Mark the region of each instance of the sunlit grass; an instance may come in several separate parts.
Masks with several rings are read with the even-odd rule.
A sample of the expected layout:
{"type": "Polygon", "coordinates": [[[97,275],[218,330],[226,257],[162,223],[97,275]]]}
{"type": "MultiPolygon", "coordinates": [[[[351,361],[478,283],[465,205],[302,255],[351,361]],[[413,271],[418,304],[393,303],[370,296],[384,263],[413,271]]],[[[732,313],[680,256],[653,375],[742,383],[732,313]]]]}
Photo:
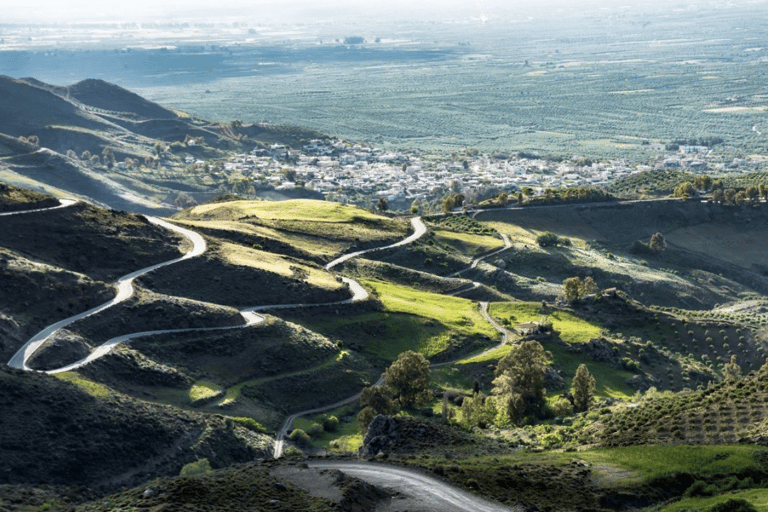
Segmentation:
{"type": "Polygon", "coordinates": [[[61,372],[61,373],[52,374],[61,380],[73,383],[91,395],[97,397],[107,397],[111,392],[109,388],[103,385],[84,378],[76,372],[61,372]]]}
{"type": "Polygon", "coordinates": [[[376,292],[387,311],[410,314],[432,319],[458,332],[475,335],[482,335],[494,339],[498,338],[498,332],[480,315],[478,305],[467,299],[455,297],[448,297],[443,295],[420,291],[404,286],[378,281],[367,280],[364,284],[376,292]]]}
{"type": "Polygon", "coordinates": [[[194,403],[203,400],[214,398],[223,392],[223,388],[219,385],[211,381],[205,380],[200,380],[193,384],[190,389],[188,394],[190,402],[194,403]]]}
{"type": "Polygon", "coordinates": [[[740,491],[722,494],[712,497],[685,498],[676,503],[669,505],[658,510],[658,512],[663,512],[706,511],[711,509],[716,505],[723,503],[731,499],[742,499],[754,506],[756,510],[761,511],[768,510],[768,489],[751,489],[753,490],[740,491]]]}
{"type": "Polygon", "coordinates": [[[540,303],[523,302],[515,303],[507,302],[505,303],[491,303],[489,310],[491,315],[495,317],[508,320],[513,328],[517,324],[540,320],[544,317],[548,317],[554,329],[559,332],[560,339],[569,343],[583,343],[600,336],[602,327],[579,318],[569,312],[557,310],[542,314],[540,303]]]}
{"type": "Polygon", "coordinates": [[[290,260],[277,254],[229,243],[223,243],[218,250],[225,262],[233,265],[254,268],[274,273],[286,277],[300,278],[313,286],[329,290],[335,290],[344,286],[341,282],[337,281],[334,275],[321,269],[300,264],[294,260],[290,260]]]}

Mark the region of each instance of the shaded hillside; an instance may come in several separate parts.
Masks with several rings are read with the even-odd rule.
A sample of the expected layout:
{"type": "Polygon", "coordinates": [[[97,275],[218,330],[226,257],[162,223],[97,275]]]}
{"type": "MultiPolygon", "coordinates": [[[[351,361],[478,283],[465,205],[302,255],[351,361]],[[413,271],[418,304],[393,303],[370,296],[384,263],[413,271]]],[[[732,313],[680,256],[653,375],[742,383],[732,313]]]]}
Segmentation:
{"type": "Polygon", "coordinates": [[[121,113],[130,113],[142,118],[151,119],[173,119],[178,117],[176,113],[153,102],[149,101],[134,93],[116,85],[97,79],[87,79],[66,88],[67,96],[73,98],[86,105],[106,111],[115,111],[121,113]]]}
{"type": "Polygon", "coordinates": [[[762,203],[755,206],[723,206],[696,201],[661,200],[619,204],[577,205],[569,207],[539,207],[487,211],[476,214],[477,220],[488,223],[528,243],[524,249],[510,252],[504,257],[507,273],[524,274],[529,280],[544,275],[554,277],[558,286],[567,275],[593,275],[601,287],[618,286],[647,303],[674,305],[676,293],[682,300],[679,305],[695,309],[708,308],[717,303],[744,298],[748,293],[768,293],[768,283],[764,255],[768,247],[764,242],[768,233],[768,207],[762,203]],[[561,248],[540,248],[535,244],[536,233],[549,232],[576,240],[581,239],[585,243],[561,248]],[[647,244],[652,235],[661,232],[666,240],[666,251],[635,250],[638,241],[647,244]]]}
{"type": "MultiPolygon", "coordinates": [[[[23,186],[29,186],[36,183],[43,184],[39,188],[46,191],[53,191],[61,196],[80,198],[102,206],[120,210],[133,211],[155,215],[167,215],[175,211],[174,207],[161,201],[169,192],[131,179],[122,178],[118,181],[106,174],[100,173],[85,165],[81,161],[47,149],[38,149],[31,153],[7,157],[0,162],[0,176],[3,170],[3,163],[13,173],[7,176],[7,180],[23,186]]],[[[55,130],[54,138],[62,135],[62,130],[55,130]]]]}
{"type": "Polygon", "coordinates": [[[0,370],[0,416],[4,435],[0,448],[0,460],[6,470],[0,476],[0,484],[35,484],[78,485],[106,489],[115,489],[128,485],[134,485],[153,477],[177,474],[184,464],[205,456],[215,468],[251,460],[268,452],[270,439],[238,426],[220,416],[204,416],[169,407],[145,403],[111,392],[108,388],[74,377],[62,376],[76,383],[63,382],[60,378],[32,372],[15,371],[3,366],[0,370]]]}
{"type": "Polygon", "coordinates": [[[57,125],[69,126],[73,125],[91,129],[107,129],[106,123],[68,101],[43,88],[24,81],[0,75],[0,132],[16,137],[36,134],[39,129],[48,126],[57,125]]]}
{"type": "Polygon", "coordinates": [[[53,211],[11,216],[3,219],[4,230],[0,230],[0,245],[25,257],[98,278],[110,280],[152,264],[173,259],[181,255],[179,248],[182,239],[172,232],[150,223],[143,217],[134,214],[100,209],[83,203],[53,211]]]}

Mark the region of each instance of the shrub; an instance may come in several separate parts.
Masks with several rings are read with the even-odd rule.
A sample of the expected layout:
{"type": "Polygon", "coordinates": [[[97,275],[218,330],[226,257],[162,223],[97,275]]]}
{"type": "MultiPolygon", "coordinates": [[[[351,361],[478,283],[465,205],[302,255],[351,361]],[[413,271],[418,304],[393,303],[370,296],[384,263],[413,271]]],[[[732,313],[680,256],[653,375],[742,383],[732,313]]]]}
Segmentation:
{"type": "Polygon", "coordinates": [[[757,509],[747,501],[743,499],[736,499],[732,498],[711,508],[709,512],[757,512],[757,509]]]}
{"type": "Polygon", "coordinates": [[[573,414],[573,406],[569,400],[561,396],[552,406],[552,411],[556,417],[560,417],[567,416],[573,414]]]}
{"type": "Polygon", "coordinates": [[[697,480],[685,491],[684,496],[689,497],[707,497],[712,496],[717,492],[717,488],[713,485],[709,485],[705,482],[701,480],[697,480]]]}
{"type": "Polygon", "coordinates": [[[550,232],[546,232],[537,236],[536,241],[539,246],[544,247],[552,246],[556,246],[560,240],[556,234],[550,232]]]}
{"type": "Polygon", "coordinates": [[[324,417],[323,422],[323,429],[327,432],[336,432],[339,427],[339,419],[335,416],[332,415],[324,417]]]}
{"type": "Polygon", "coordinates": [[[320,437],[323,433],[323,426],[316,422],[311,424],[307,432],[308,435],[312,438],[316,439],[320,437]]]}
{"type": "Polygon", "coordinates": [[[304,430],[300,429],[294,429],[289,436],[289,439],[296,444],[300,446],[310,446],[310,436],[304,430]]]}
{"type": "Polygon", "coordinates": [[[208,473],[212,471],[212,469],[209,461],[206,457],[193,462],[189,463],[183,466],[178,476],[193,476],[208,473]]]}

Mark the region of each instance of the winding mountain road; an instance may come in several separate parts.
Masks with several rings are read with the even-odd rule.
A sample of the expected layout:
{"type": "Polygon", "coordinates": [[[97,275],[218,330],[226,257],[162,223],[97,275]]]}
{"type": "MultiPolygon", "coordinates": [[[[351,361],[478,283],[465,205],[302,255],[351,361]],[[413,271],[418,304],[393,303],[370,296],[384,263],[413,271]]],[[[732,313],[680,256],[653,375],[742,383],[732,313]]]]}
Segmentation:
{"type": "MultiPolygon", "coordinates": [[[[200,234],[155,217],[145,216],[150,222],[185,236],[192,244],[192,248],[181,257],[137,270],[118,279],[116,283],[119,291],[114,298],[96,307],[50,325],[35,335],[20,348],[7,364],[12,367],[32,371],[27,362],[41,346],[61,329],[79,320],[98,313],[123,302],[133,296],[134,292],[133,282],[136,278],[160,268],[199,256],[204,253],[207,247],[205,240],[200,234]]],[[[117,345],[140,337],[163,334],[189,332],[217,331],[243,328],[264,321],[264,317],[255,312],[260,311],[304,307],[340,305],[361,301],[368,297],[368,293],[358,282],[346,277],[341,277],[342,281],[347,284],[353,296],[344,300],[330,303],[310,304],[289,304],[257,306],[241,310],[240,314],[244,317],[244,324],[236,326],[201,328],[169,329],[136,332],[119,336],[106,341],[96,348],[85,358],[65,366],[46,371],[51,374],[74,370],[106,355],[117,345]]],[[[403,240],[386,246],[360,251],[343,256],[326,265],[328,269],[361,254],[401,246],[412,242],[422,236],[426,231],[426,227],[419,217],[410,219],[415,232],[403,240]]],[[[19,214],[53,210],[73,205],[76,201],[60,200],[61,204],[55,207],[6,213],[19,214]]]]}
{"type": "MultiPolygon", "coordinates": [[[[291,429],[296,418],[338,408],[360,399],[361,392],[344,400],[309,410],[296,412],[287,417],[280,429],[276,433],[276,439],[274,451],[274,458],[281,458],[285,447],[285,438],[291,429]]],[[[410,219],[415,230],[412,235],[400,242],[388,246],[355,252],[338,258],[327,265],[326,269],[365,253],[401,246],[416,240],[426,233],[426,227],[420,217],[410,219]]],[[[480,302],[480,314],[503,336],[500,343],[482,352],[470,357],[478,357],[494,351],[509,342],[511,334],[488,314],[489,302],[480,302]]],[[[509,249],[512,245],[507,235],[501,234],[504,241],[504,247],[485,254],[473,259],[469,267],[452,274],[452,276],[476,267],[479,262],[487,258],[509,249]]],[[[437,368],[453,364],[466,358],[430,364],[430,368],[437,368]]],[[[384,382],[383,374],[373,386],[381,386],[384,382]]],[[[479,287],[479,283],[473,282],[474,287],[479,287]]]]}
{"type": "Polygon", "coordinates": [[[7,216],[25,214],[48,211],[54,210],[67,207],[74,205],[78,201],[67,199],[59,199],[60,204],[57,206],[28,210],[16,211],[4,212],[0,213],[0,216],[7,216]]]}
{"type": "MultiPolygon", "coordinates": [[[[337,469],[368,482],[415,498],[424,509],[445,512],[523,512],[521,508],[510,508],[488,502],[438,480],[416,471],[384,465],[374,464],[329,461],[310,463],[310,467],[317,469],[337,469]]],[[[135,271],[120,278],[116,283],[118,291],[115,297],[101,305],[48,326],[34,336],[18,350],[8,363],[12,367],[32,371],[27,364],[32,355],[59,330],[79,320],[98,313],[123,302],[134,294],[133,280],[152,271],[204,254],[206,242],[200,234],[154,217],[146,217],[150,222],[185,236],[192,244],[192,248],[180,257],[135,271]]],[[[57,373],[76,369],[108,354],[115,346],[135,338],[158,334],[238,329],[264,321],[264,317],[255,312],[263,310],[353,303],[368,298],[368,293],[357,281],[341,276],[342,281],[348,284],[352,297],[342,301],[324,304],[302,304],[258,306],[239,311],[245,320],[244,325],[224,327],[173,329],[136,332],[112,338],[93,350],[89,357],[46,373],[57,373]]],[[[328,270],[350,259],[367,253],[406,245],[418,239],[426,233],[426,227],[420,217],[410,219],[414,232],[402,241],[382,247],[358,251],[339,257],[324,267],[328,270]]],[[[360,393],[335,403],[290,415],[276,435],[275,458],[282,456],[285,435],[297,417],[339,407],[355,401],[360,398],[360,393]]],[[[480,303],[481,314],[503,335],[502,344],[508,340],[508,332],[487,314],[488,303],[480,303]]],[[[3,212],[0,216],[55,210],[73,205],[75,201],[61,200],[61,204],[55,207],[15,212],[3,212]]],[[[509,242],[505,235],[505,248],[493,252],[472,261],[471,269],[483,258],[496,254],[509,247],[509,242]]],[[[374,385],[381,385],[384,380],[383,375],[374,385]]],[[[442,366],[453,362],[447,362],[432,366],[442,366]]]]}
{"type": "Polygon", "coordinates": [[[332,461],[309,461],[308,465],[310,469],[338,470],[348,475],[365,481],[375,486],[380,487],[406,495],[412,500],[416,500],[416,510],[430,510],[444,512],[526,512],[525,508],[520,506],[510,507],[490,502],[417,471],[389,465],[358,462],[332,461]]]}

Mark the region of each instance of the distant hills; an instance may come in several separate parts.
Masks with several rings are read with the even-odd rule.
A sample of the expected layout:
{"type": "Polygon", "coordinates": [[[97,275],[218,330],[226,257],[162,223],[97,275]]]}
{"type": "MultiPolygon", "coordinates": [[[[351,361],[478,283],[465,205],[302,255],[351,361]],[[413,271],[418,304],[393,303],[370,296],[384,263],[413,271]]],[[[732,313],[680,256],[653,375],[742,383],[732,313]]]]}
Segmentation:
{"type": "Polygon", "coordinates": [[[139,212],[166,215],[178,210],[173,200],[181,193],[199,192],[216,196],[216,185],[185,174],[188,160],[222,160],[234,151],[241,152],[275,142],[295,145],[302,139],[323,136],[314,132],[267,125],[248,125],[240,123],[213,123],[161,106],[119,86],[100,80],[88,79],[69,86],[55,86],[30,78],[17,79],[0,75],[0,178],[9,183],[57,195],[81,198],[102,206],[139,212]]]}

